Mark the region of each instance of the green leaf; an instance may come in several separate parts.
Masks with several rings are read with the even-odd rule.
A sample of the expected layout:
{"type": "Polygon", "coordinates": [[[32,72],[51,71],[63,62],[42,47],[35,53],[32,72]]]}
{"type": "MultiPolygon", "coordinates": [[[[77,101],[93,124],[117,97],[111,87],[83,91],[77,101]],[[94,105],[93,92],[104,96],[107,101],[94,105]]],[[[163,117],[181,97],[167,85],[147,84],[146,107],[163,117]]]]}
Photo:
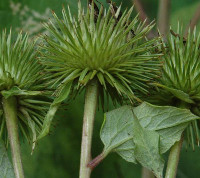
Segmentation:
{"type": "Polygon", "coordinates": [[[66,85],[64,85],[59,95],[54,101],[51,105],[47,114],[44,120],[41,133],[40,134],[37,139],[38,140],[42,138],[48,134],[50,129],[51,124],[56,112],[58,109],[61,103],[68,98],[69,95],[71,90],[72,83],[71,82],[66,85]]]}
{"type": "Polygon", "coordinates": [[[142,127],[146,128],[149,130],[154,130],[158,132],[159,133],[161,142],[160,143],[160,149],[161,153],[164,153],[171,148],[171,147],[175,142],[180,140],[182,132],[184,131],[190,121],[197,119],[199,119],[199,117],[193,114],[188,110],[186,109],[182,109],[174,107],[166,106],[157,106],[144,102],[144,103],[134,109],[134,112],[138,118],[142,127]]]}
{"type": "Polygon", "coordinates": [[[145,166],[150,169],[159,177],[161,177],[162,161],[160,154],[165,152],[170,149],[173,144],[181,138],[181,134],[190,122],[191,121],[199,118],[191,113],[189,110],[168,106],[157,106],[144,102],[139,106],[134,108],[130,106],[124,106],[115,110],[109,112],[105,114],[105,119],[102,127],[100,136],[102,141],[104,144],[104,156],[108,154],[113,151],[118,153],[121,157],[127,161],[135,163],[137,159],[143,166],[145,166]],[[151,155],[155,155],[156,159],[159,163],[159,165],[155,164],[157,163],[153,159],[150,166],[149,162],[151,155]],[[153,147],[149,150],[147,149],[148,145],[153,147]],[[135,123],[137,118],[138,118],[139,123],[135,123]],[[134,111],[135,116],[136,117],[132,116],[134,111]],[[139,129],[138,126],[140,123],[141,125],[139,129]]]}
{"type": "Polygon", "coordinates": [[[165,89],[171,93],[176,97],[183,101],[187,102],[188,103],[194,103],[194,102],[187,93],[184,92],[180,90],[168,87],[164,85],[160,84],[156,84],[156,85],[165,89]]]}
{"type": "Polygon", "coordinates": [[[11,163],[8,157],[6,149],[2,140],[0,140],[0,174],[2,178],[15,178],[14,173],[14,171],[11,163]]]}
{"type": "Polygon", "coordinates": [[[125,106],[113,111],[111,111],[105,114],[105,118],[104,123],[102,127],[100,136],[102,141],[103,142],[105,147],[104,148],[105,152],[109,152],[112,151],[116,152],[126,160],[126,161],[136,163],[136,162],[134,154],[134,147],[135,147],[132,137],[133,139],[133,118],[131,110],[131,107],[127,106],[125,106]]]}
{"type": "Polygon", "coordinates": [[[153,105],[149,103],[145,102],[144,102],[139,106],[134,108],[134,112],[138,118],[142,126],[150,130],[159,130],[173,127],[197,119],[199,119],[199,117],[191,113],[190,110],[186,109],[183,109],[171,106],[159,106],[153,105]]]}
{"type": "Polygon", "coordinates": [[[13,87],[9,90],[8,91],[4,90],[0,93],[7,99],[9,97],[19,95],[29,95],[33,96],[34,95],[38,95],[42,93],[41,91],[30,91],[22,90],[19,88],[15,86],[16,87],[13,87]]]}
{"type": "Polygon", "coordinates": [[[188,126],[188,122],[186,123],[184,123],[174,127],[158,130],[157,131],[160,136],[160,153],[164,153],[168,151],[171,147],[173,145],[178,141],[179,141],[183,132],[186,128],[188,126]]]}
{"type": "Polygon", "coordinates": [[[135,158],[140,162],[142,166],[147,168],[151,170],[155,174],[157,178],[161,178],[163,177],[164,161],[161,156],[160,153],[160,148],[159,142],[160,144],[160,138],[159,134],[155,131],[151,131],[143,128],[140,124],[138,119],[134,113],[134,117],[133,122],[134,120],[133,130],[133,139],[135,144],[134,155],[135,153],[135,158]]]}

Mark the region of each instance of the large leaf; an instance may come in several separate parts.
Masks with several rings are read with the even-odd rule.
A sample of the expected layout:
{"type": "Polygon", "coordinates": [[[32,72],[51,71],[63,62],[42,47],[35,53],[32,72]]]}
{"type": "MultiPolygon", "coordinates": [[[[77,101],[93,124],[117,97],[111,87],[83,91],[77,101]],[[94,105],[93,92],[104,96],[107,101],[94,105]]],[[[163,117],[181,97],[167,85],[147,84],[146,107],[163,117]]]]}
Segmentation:
{"type": "Polygon", "coordinates": [[[123,158],[127,161],[135,163],[137,159],[143,166],[145,166],[154,171],[155,174],[160,177],[162,172],[160,167],[152,160],[151,164],[152,168],[148,163],[151,155],[157,153],[156,159],[162,167],[161,161],[162,163],[159,153],[163,153],[170,149],[173,144],[180,139],[182,133],[187,126],[189,122],[193,120],[198,119],[198,117],[192,114],[189,110],[185,109],[180,109],[175,107],[165,106],[156,106],[145,102],[139,106],[135,108],[128,106],[124,106],[118,109],[109,112],[105,114],[105,120],[101,132],[101,139],[105,145],[104,150],[104,154],[108,155],[107,154],[112,151],[116,152],[123,158]],[[148,157],[145,153],[145,149],[148,145],[152,145],[151,154],[150,152],[148,157]],[[138,118],[141,128],[139,129],[135,122],[134,120],[138,118]],[[133,112],[136,116],[134,118],[133,112]],[[140,130],[139,132],[134,130],[140,130]],[[143,151],[143,156],[142,153],[140,151],[143,151]]]}
{"type": "Polygon", "coordinates": [[[135,147],[132,137],[133,139],[133,117],[130,106],[125,106],[110,112],[106,113],[105,118],[105,120],[102,128],[100,136],[105,146],[104,151],[105,149],[105,152],[115,151],[127,161],[131,162],[136,163],[135,157],[134,154],[134,147],[135,147]]]}
{"type": "Polygon", "coordinates": [[[198,117],[192,114],[189,110],[185,109],[175,108],[177,107],[161,106],[157,106],[149,104],[144,102],[143,104],[135,108],[134,109],[134,113],[136,114],[140,121],[140,123],[143,127],[148,129],[149,130],[155,130],[159,133],[160,137],[160,149],[161,153],[165,153],[174,143],[180,140],[181,136],[182,133],[187,126],[189,121],[191,121],[197,119],[198,117]]]}
{"type": "Polygon", "coordinates": [[[9,159],[5,148],[2,140],[0,140],[0,177],[3,178],[15,178],[14,173],[14,171],[11,163],[9,159]]]}
{"type": "Polygon", "coordinates": [[[141,125],[146,128],[150,130],[159,130],[173,127],[199,118],[199,117],[193,114],[187,109],[182,109],[170,106],[158,106],[150,104],[146,102],[145,102],[139,106],[135,108],[134,107],[134,112],[140,121],[141,125]]]}
{"type": "Polygon", "coordinates": [[[143,166],[151,170],[158,178],[162,178],[163,176],[164,161],[161,156],[160,153],[159,146],[160,138],[159,134],[155,131],[151,131],[146,129],[141,126],[137,117],[133,112],[134,117],[133,134],[133,138],[135,145],[134,154],[135,152],[135,157],[142,165],[143,166]]]}
{"type": "Polygon", "coordinates": [[[160,136],[160,152],[163,153],[167,152],[171,147],[171,146],[175,144],[175,142],[179,141],[181,137],[182,133],[188,125],[188,121],[187,123],[184,123],[174,127],[158,130],[157,131],[160,136]]]}

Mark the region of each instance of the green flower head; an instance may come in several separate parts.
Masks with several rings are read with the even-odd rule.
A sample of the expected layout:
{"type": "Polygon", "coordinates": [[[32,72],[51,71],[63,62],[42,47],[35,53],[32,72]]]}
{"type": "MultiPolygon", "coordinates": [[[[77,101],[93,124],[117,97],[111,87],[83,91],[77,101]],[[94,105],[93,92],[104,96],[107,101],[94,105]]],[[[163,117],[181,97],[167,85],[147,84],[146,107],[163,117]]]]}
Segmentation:
{"type": "Polygon", "coordinates": [[[36,59],[38,54],[34,48],[35,44],[35,41],[29,42],[28,39],[28,35],[22,35],[22,33],[19,33],[14,44],[12,41],[12,37],[11,31],[7,36],[6,31],[3,31],[0,37],[0,102],[0,137],[4,139],[5,142],[7,142],[7,133],[3,102],[4,100],[12,98],[12,103],[15,107],[17,115],[17,120],[19,128],[21,135],[25,136],[29,140],[36,140],[36,134],[40,132],[43,121],[47,111],[50,104],[44,92],[46,88],[42,72],[44,68],[36,59]]]}
{"type": "MultiPolygon", "coordinates": [[[[158,104],[166,105],[170,105],[189,109],[195,114],[200,116],[199,108],[200,100],[200,49],[199,51],[200,43],[200,33],[197,34],[196,30],[193,32],[189,31],[186,39],[184,36],[182,30],[178,28],[177,33],[176,33],[171,30],[171,34],[170,34],[166,43],[163,42],[163,64],[162,76],[156,85],[158,87],[156,92],[150,98],[150,102],[158,104]]],[[[199,129],[197,125],[197,119],[188,125],[187,132],[187,139],[190,144],[194,147],[194,134],[198,144],[200,139],[199,134],[199,129]]]]}
{"type": "Polygon", "coordinates": [[[132,20],[131,18],[133,7],[122,14],[121,15],[120,8],[114,10],[111,4],[107,11],[102,6],[99,10],[93,3],[87,8],[87,12],[81,7],[81,3],[79,3],[77,17],[72,16],[69,7],[66,11],[63,7],[62,14],[64,19],[59,19],[53,11],[54,20],[45,24],[45,26],[52,36],[45,36],[46,45],[42,46],[43,55],[40,61],[46,66],[46,70],[52,74],[49,77],[49,84],[53,87],[57,86],[57,97],[64,90],[65,86],[73,84],[76,89],[80,89],[87,85],[93,78],[99,82],[100,94],[101,98],[104,98],[102,94],[106,93],[111,96],[112,100],[115,101],[121,102],[123,97],[130,99],[132,101],[139,100],[136,95],[138,93],[147,94],[149,86],[148,83],[156,77],[159,70],[159,65],[158,58],[160,54],[151,53],[156,47],[155,43],[158,41],[158,38],[147,41],[145,37],[154,26],[151,24],[146,26],[145,23],[140,23],[137,16],[132,20]]]}
{"type": "Polygon", "coordinates": [[[164,64],[162,72],[162,76],[160,79],[158,86],[162,88],[159,94],[163,95],[163,100],[165,97],[165,104],[171,104],[175,105],[181,102],[185,102],[191,104],[199,103],[200,99],[200,53],[199,49],[200,43],[200,32],[198,35],[194,29],[194,32],[189,32],[187,39],[183,36],[182,30],[178,30],[175,34],[171,29],[171,33],[166,44],[167,45],[163,44],[164,56],[163,55],[164,64]]]}

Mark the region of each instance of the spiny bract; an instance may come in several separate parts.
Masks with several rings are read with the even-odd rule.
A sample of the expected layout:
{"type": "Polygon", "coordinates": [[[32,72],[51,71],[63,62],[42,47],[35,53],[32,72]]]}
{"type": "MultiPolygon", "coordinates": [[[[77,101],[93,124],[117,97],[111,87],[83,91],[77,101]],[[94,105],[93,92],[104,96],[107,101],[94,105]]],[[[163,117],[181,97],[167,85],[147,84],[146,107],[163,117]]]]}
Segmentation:
{"type": "Polygon", "coordinates": [[[164,62],[162,73],[162,77],[157,85],[164,89],[160,92],[165,91],[163,95],[168,101],[166,102],[173,102],[175,105],[181,101],[191,104],[199,103],[200,99],[200,49],[199,51],[200,43],[200,33],[197,35],[196,30],[193,32],[189,32],[186,40],[183,35],[182,31],[178,29],[177,33],[171,32],[174,33],[170,35],[166,46],[163,42],[163,48],[164,54],[163,58],[164,62]]]}
{"type": "MultiPolygon", "coordinates": [[[[150,102],[158,104],[167,105],[173,105],[178,107],[182,107],[190,109],[193,113],[200,116],[199,112],[200,96],[200,49],[199,51],[200,43],[200,33],[196,33],[196,28],[193,32],[189,31],[186,39],[184,36],[182,30],[178,28],[177,33],[174,33],[171,29],[171,33],[166,43],[163,43],[163,49],[164,53],[163,58],[164,66],[163,64],[162,76],[159,81],[159,83],[156,83],[158,91],[154,95],[150,97],[150,102]]],[[[193,133],[195,133],[197,144],[199,144],[200,137],[199,136],[199,129],[197,125],[197,121],[195,120],[189,126],[187,129],[187,137],[190,144],[194,147],[194,142],[193,133]]]]}
{"type": "Polygon", "coordinates": [[[45,116],[50,104],[47,98],[44,93],[46,87],[42,78],[44,77],[42,73],[44,67],[40,64],[38,62],[36,59],[38,52],[34,49],[35,41],[29,42],[28,39],[28,35],[22,35],[22,33],[19,33],[15,42],[12,42],[12,36],[11,32],[7,35],[5,30],[0,37],[0,137],[3,138],[6,143],[8,143],[4,112],[3,111],[2,99],[4,98],[15,97],[17,101],[17,110],[18,124],[21,134],[25,136],[29,140],[31,139],[36,140],[36,134],[40,132],[43,122],[45,116]]]}
{"type": "Polygon", "coordinates": [[[57,95],[59,95],[64,87],[65,86],[72,83],[79,88],[83,88],[91,80],[95,78],[100,82],[100,93],[101,99],[104,91],[111,96],[112,101],[122,101],[121,97],[126,97],[132,100],[137,99],[134,92],[139,92],[144,94],[148,94],[149,82],[156,77],[159,70],[158,54],[153,54],[149,52],[155,49],[158,38],[148,41],[144,38],[153,27],[153,24],[147,26],[139,21],[136,16],[132,21],[130,17],[133,10],[133,6],[128,12],[127,10],[120,16],[120,8],[113,14],[113,9],[111,5],[107,12],[102,6],[98,13],[93,4],[88,8],[86,13],[79,2],[78,17],[73,17],[68,7],[67,12],[63,7],[62,14],[64,19],[59,19],[53,11],[54,21],[45,24],[46,29],[50,32],[52,36],[45,36],[46,45],[42,46],[43,57],[41,59],[42,63],[47,66],[46,70],[52,73],[49,77],[50,83],[53,87],[57,86],[57,95]]]}

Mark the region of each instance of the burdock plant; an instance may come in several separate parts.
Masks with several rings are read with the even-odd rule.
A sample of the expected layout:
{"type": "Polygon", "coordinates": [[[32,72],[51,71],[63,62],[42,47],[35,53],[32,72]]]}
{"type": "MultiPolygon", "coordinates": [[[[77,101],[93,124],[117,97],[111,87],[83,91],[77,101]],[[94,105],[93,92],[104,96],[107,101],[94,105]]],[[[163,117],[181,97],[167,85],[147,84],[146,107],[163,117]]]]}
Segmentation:
{"type": "MultiPolygon", "coordinates": [[[[170,34],[166,43],[163,42],[163,60],[164,64],[162,72],[162,76],[159,81],[160,82],[155,84],[158,86],[158,91],[153,98],[152,102],[163,105],[170,105],[191,110],[194,114],[199,115],[200,93],[200,49],[199,51],[200,43],[200,33],[197,33],[195,29],[194,32],[189,31],[187,37],[184,37],[182,30],[178,27],[177,34],[171,30],[171,34],[170,34]]],[[[175,177],[179,158],[180,151],[183,140],[183,138],[173,146],[170,153],[169,157],[167,170],[166,177],[175,177]]],[[[199,129],[197,124],[197,120],[193,120],[189,125],[186,130],[186,134],[184,136],[189,143],[194,147],[194,135],[196,138],[198,146],[199,144],[199,129]]]]}
{"type": "Polygon", "coordinates": [[[133,102],[141,101],[137,96],[138,93],[143,94],[148,94],[149,82],[157,76],[159,66],[158,57],[161,54],[152,54],[156,47],[157,38],[147,41],[145,37],[154,26],[151,24],[147,26],[139,21],[137,15],[133,20],[131,18],[133,7],[129,10],[125,10],[122,15],[119,8],[117,9],[115,5],[111,3],[108,10],[104,10],[103,6],[100,8],[92,1],[86,11],[82,8],[80,2],[78,8],[78,16],[73,16],[68,7],[67,11],[63,8],[62,12],[63,18],[59,19],[53,11],[54,21],[45,24],[46,29],[50,32],[51,36],[44,36],[45,42],[41,49],[42,54],[41,61],[46,67],[46,71],[50,74],[47,78],[49,81],[49,85],[56,89],[54,94],[56,98],[46,118],[40,138],[48,133],[50,124],[54,114],[60,103],[68,97],[70,91],[74,92],[78,92],[85,88],[86,90],[83,123],[80,170],[80,177],[87,178],[90,176],[91,170],[87,165],[91,159],[91,145],[94,119],[96,110],[98,103],[98,98],[100,98],[103,105],[105,93],[112,98],[113,102],[123,103],[124,99],[133,102]]]}
{"type": "Polygon", "coordinates": [[[31,43],[28,40],[28,35],[22,35],[22,33],[19,33],[14,43],[13,41],[11,31],[7,36],[6,31],[3,31],[0,37],[0,106],[0,137],[4,140],[6,145],[10,144],[12,155],[12,159],[16,178],[23,178],[24,176],[22,165],[22,162],[20,154],[20,139],[26,138],[29,142],[33,143],[33,149],[34,147],[34,142],[36,139],[37,135],[40,131],[43,123],[43,119],[45,116],[49,106],[49,100],[45,95],[45,91],[46,87],[44,83],[42,71],[44,67],[35,60],[38,54],[35,50],[35,42],[33,39],[31,43]]]}

